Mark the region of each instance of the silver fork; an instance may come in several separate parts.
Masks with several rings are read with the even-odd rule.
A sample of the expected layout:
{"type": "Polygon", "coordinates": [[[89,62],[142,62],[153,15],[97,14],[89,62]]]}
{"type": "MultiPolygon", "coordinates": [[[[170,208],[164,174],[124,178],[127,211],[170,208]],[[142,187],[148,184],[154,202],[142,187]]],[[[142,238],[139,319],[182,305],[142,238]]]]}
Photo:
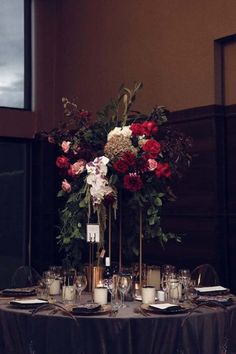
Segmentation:
{"type": "Polygon", "coordinates": [[[136,307],[135,309],[134,307],[134,312],[138,314],[141,314],[145,317],[150,317],[151,315],[151,314],[145,311],[140,307],[136,307]]]}

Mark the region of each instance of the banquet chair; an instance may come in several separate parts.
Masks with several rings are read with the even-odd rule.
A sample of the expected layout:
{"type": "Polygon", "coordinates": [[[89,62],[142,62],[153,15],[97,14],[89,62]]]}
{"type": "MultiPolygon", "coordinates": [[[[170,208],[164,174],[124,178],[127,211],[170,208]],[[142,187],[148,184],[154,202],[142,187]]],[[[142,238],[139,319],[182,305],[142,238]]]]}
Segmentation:
{"type": "Polygon", "coordinates": [[[194,283],[195,286],[214,286],[219,285],[219,278],[217,273],[213,266],[212,266],[209,264],[202,264],[198,266],[191,272],[191,278],[194,283]]]}
{"type": "Polygon", "coordinates": [[[191,340],[187,342],[187,338],[184,334],[185,329],[187,330],[188,321],[191,321],[191,318],[194,313],[198,313],[201,307],[205,308],[208,307],[214,312],[217,308],[224,314],[220,321],[220,325],[222,329],[221,337],[218,331],[218,336],[213,340],[213,344],[214,348],[216,354],[229,354],[228,350],[229,336],[230,332],[232,328],[232,323],[229,316],[226,305],[215,300],[211,300],[209,301],[205,301],[192,308],[185,316],[182,320],[179,329],[179,337],[178,346],[176,354],[198,354],[207,353],[208,351],[207,345],[209,345],[209,338],[206,334],[204,341],[202,335],[201,330],[197,333],[197,326],[192,321],[191,328],[189,323],[188,333],[191,331],[191,340]]]}
{"type": "Polygon", "coordinates": [[[21,267],[17,268],[13,275],[11,279],[11,286],[14,288],[19,288],[36,286],[40,280],[41,278],[40,274],[32,267],[30,266],[19,266],[21,267]]]}
{"type": "Polygon", "coordinates": [[[69,310],[65,309],[64,305],[59,303],[47,303],[35,308],[32,312],[30,318],[30,329],[28,346],[28,350],[27,354],[45,354],[64,353],[77,354],[84,353],[82,349],[81,339],[79,335],[79,326],[75,316],[69,310]]]}

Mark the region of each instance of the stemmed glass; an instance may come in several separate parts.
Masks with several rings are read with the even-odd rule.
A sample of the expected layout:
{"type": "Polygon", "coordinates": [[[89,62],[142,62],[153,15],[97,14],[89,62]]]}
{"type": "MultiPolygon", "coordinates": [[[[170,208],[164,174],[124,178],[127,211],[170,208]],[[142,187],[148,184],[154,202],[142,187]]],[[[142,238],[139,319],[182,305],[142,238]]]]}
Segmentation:
{"type": "Polygon", "coordinates": [[[183,289],[183,300],[186,301],[188,300],[188,292],[191,281],[191,274],[189,269],[180,269],[179,272],[179,279],[182,285],[183,289]]]}
{"type": "Polygon", "coordinates": [[[119,279],[117,275],[113,275],[111,279],[106,283],[106,285],[110,294],[111,294],[111,303],[112,311],[115,312],[117,311],[120,305],[119,305],[117,297],[118,283],[118,279],[119,279]]]}
{"type": "Polygon", "coordinates": [[[78,306],[81,302],[81,297],[82,291],[86,288],[87,284],[87,279],[85,275],[83,274],[77,274],[75,277],[75,286],[78,296],[78,306]]]}
{"type": "Polygon", "coordinates": [[[127,306],[124,303],[124,297],[126,293],[127,293],[130,288],[131,284],[131,277],[127,275],[120,275],[118,279],[118,290],[120,291],[121,295],[121,307],[123,308],[127,306]]]}
{"type": "Polygon", "coordinates": [[[170,288],[169,279],[175,277],[176,270],[174,266],[167,264],[168,265],[164,265],[162,269],[161,285],[163,292],[164,290],[165,296],[166,301],[169,297],[169,290],[170,288]]]}
{"type": "Polygon", "coordinates": [[[167,275],[166,273],[162,275],[161,282],[161,287],[165,294],[165,299],[169,298],[168,297],[169,289],[168,277],[168,273],[167,275]]]}

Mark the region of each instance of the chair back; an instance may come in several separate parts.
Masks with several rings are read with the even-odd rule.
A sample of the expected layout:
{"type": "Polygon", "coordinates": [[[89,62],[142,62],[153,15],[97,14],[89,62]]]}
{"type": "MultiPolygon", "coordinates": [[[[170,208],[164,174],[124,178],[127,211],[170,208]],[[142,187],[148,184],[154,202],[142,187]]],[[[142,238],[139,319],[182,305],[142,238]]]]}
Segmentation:
{"type": "Polygon", "coordinates": [[[196,287],[197,286],[212,286],[219,285],[219,278],[217,273],[213,266],[212,266],[209,264],[204,264],[197,266],[191,273],[191,278],[194,282],[196,287]]]}
{"type": "Polygon", "coordinates": [[[182,320],[181,324],[179,328],[179,344],[177,349],[176,354],[188,354],[192,353],[201,354],[207,352],[213,352],[219,354],[228,354],[228,348],[229,336],[232,325],[226,306],[217,301],[211,300],[203,302],[190,310],[187,314],[182,320]],[[209,307],[209,311],[215,312],[215,314],[217,310],[217,315],[215,315],[214,326],[218,327],[217,332],[217,338],[209,338],[207,333],[201,333],[203,328],[207,329],[207,324],[209,324],[209,320],[204,316],[198,317],[197,321],[203,322],[196,327],[196,321],[192,320],[191,322],[191,317],[196,313],[198,313],[201,307],[205,308],[209,307]],[[190,334],[191,332],[191,338],[192,339],[188,340],[189,336],[184,334],[186,330],[190,334]]]}
{"type": "Polygon", "coordinates": [[[48,354],[61,353],[80,354],[84,353],[83,346],[83,341],[81,337],[78,323],[75,316],[61,304],[57,303],[48,303],[40,306],[33,310],[30,317],[30,328],[28,346],[28,354],[48,354]]]}
{"type": "Polygon", "coordinates": [[[14,288],[30,287],[37,286],[37,285],[41,278],[40,274],[32,267],[30,266],[19,266],[21,267],[17,268],[12,277],[11,282],[11,286],[14,288]]]}

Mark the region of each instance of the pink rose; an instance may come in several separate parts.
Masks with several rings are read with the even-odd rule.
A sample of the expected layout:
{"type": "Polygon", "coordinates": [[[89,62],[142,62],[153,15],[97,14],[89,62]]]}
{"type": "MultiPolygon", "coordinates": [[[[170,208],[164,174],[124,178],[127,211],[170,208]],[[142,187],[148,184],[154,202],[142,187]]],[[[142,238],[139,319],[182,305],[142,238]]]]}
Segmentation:
{"type": "Polygon", "coordinates": [[[148,161],[148,169],[151,171],[155,170],[157,167],[157,161],[154,159],[148,159],[147,163],[148,161]]]}
{"type": "Polygon", "coordinates": [[[67,153],[69,151],[71,143],[70,141],[63,141],[61,145],[61,147],[64,153],[67,153]]]}
{"type": "Polygon", "coordinates": [[[55,144],[55,140],[54,137],[53,137],[49,135],[48,138],[48,142],[54,144],[55,144]]]}
{"type": "Polygon", "coordinates": [[[71,191],[71,185],[65,178],[62,182],[62,186],[61,187],[64,192],[70,193],[71,191]]]}
{"type": "Polygon", "coordinates": [[[85,160],[81,159],[79,160],[72,165],[71,166],[71,174],[72,176],[80,174],[84,171],[86,167],[86,163],[87,163],[85,160]]]}

